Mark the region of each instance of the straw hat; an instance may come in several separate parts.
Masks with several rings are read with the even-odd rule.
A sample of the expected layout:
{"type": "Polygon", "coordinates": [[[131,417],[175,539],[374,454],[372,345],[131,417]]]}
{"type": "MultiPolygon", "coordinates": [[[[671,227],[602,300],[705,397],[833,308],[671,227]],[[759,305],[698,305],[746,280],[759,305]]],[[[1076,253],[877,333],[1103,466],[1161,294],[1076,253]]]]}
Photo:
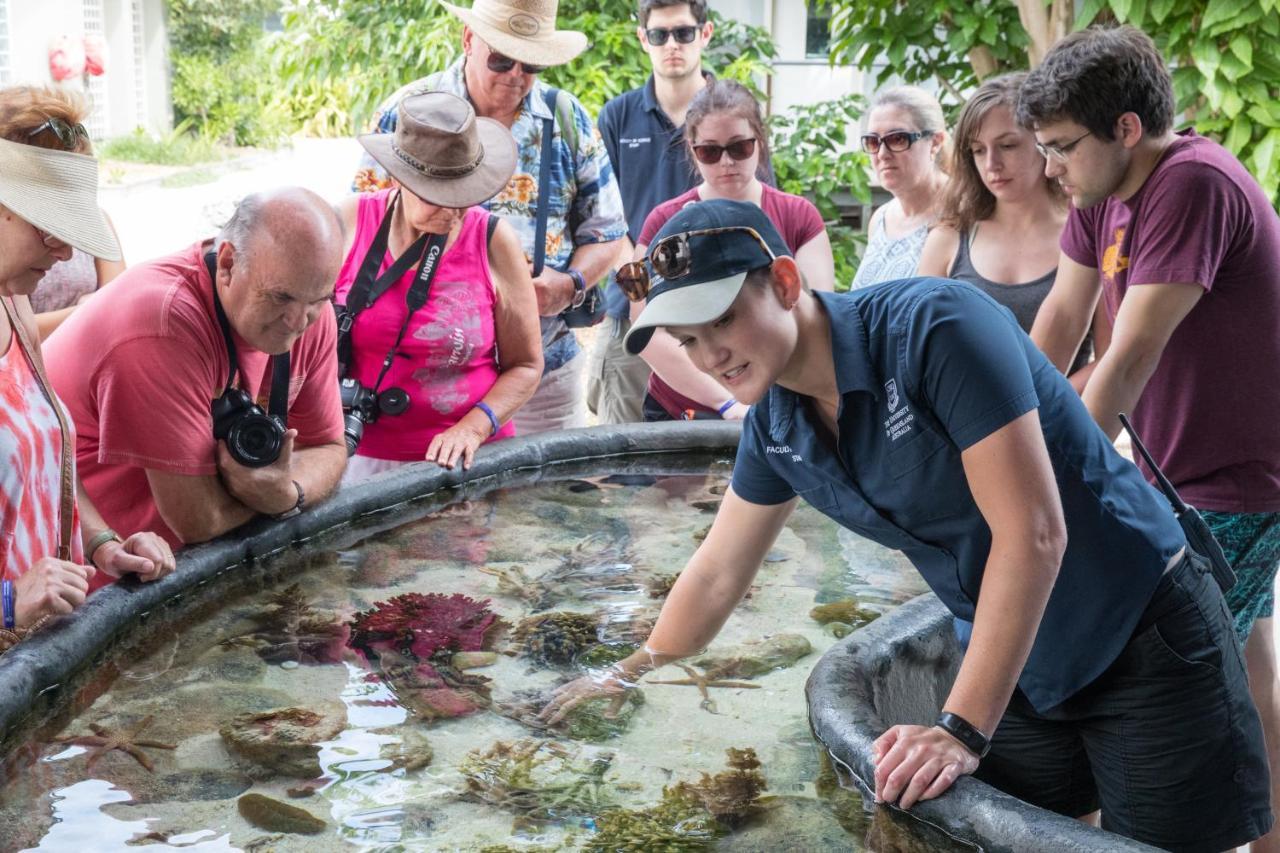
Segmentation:
{"type": "Polygon", "coordinates": [[[487,201],[504,188],[514,171],[517,159],[517,146],[509,130],[499,122],[476,116],[470,104],[462,98],[443,92],[428,92],[404,98],[397,107],[397,124],[394,134],[367,134],[359,137],[360,142],[374,159],[403,186],[426,202],[447,208],[465,208],[487,201]]]}
{"type": "Polygon", "coordinates": [[[97,199],[98,181],[98,161],[92,156],[34,146],[0,139],[0,203],[37,228],[90,255],[109,260],[120,260],[122,256],[118,241],[106,221],[97,199]]]}
{"type": "Polygon", "coordinates": [[[552,66],[566,64],[584,51],[588,45],[587,36],[581,32],[555,30],[558,0],[474,0],[473,6],[468,10],[446,2],[441,4],[459,18],[496,52],[529,65],[552,66]]]}

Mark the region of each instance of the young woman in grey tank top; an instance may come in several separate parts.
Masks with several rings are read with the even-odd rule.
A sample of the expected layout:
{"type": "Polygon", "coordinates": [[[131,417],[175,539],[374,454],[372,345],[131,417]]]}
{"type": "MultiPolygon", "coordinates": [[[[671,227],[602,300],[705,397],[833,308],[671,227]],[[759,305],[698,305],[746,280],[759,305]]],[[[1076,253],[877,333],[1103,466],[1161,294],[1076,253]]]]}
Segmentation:
{"type": "MultiPolygon", "coordinates": [[[[1024,74],[1009,74],[989,81],[978,89],[962,111],[954,136],[952,177],[943,200],[942,224],[931,232],[922,253],[918,274],[954,278],[974,285],[1011,310],[1024,331],[1030,332],[1037,311],[1054,283],[1059,255],[1059,239],[1067,218],[1067,199],[1056,182],[1044,176],[1044,159],[1036,149],[1033,133],[1017,124],[1013,111],[1024,74]]],[[[1103,344],[1110,331],[1104,316],[1083,342],[1071,369],[1072,375],[1090,360],[1095,343],[1103,344]]],[[[1082,388],[1087,372],[1072,382],[1082,388]]]]}

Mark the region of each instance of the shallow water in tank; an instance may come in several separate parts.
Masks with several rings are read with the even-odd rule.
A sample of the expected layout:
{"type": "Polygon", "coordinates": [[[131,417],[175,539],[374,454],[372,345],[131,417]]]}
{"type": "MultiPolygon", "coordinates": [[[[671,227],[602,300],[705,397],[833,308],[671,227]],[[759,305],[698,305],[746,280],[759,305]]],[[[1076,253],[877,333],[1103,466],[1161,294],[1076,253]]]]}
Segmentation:
{"type": "MultiPolygon", "coordinates": [[[[844,629],[821,624],[810,615],[815,605],[856,598],[856,625],[924,591],[921,580],[901,556],[850,534],[803,505],[791,517],[743,601],[707,652],[716,659],[654,672],[615,722],[593,717],[572,731],[539,729],[526,714],[554,687],[630,649],[658,613],[665,589],[703,537],[727,483],[722,475],[574,479],[493,493],[366,539],[350,549],[310,553],[305,568],[274,587],[232,598],[122,655],[109,668],[117,677],[81,699],[77,717],[19,752],[0,800],[5,850],[486,850],[730,849],[735,850],[945,850],[948,841],[890,811],[864,809],[856,794],[840,789],[808,729],[803,685],[811,667],[844,629]],[[498,617],[481,635],[488,653],[460,659],[438,650],[424,671],[414,653],[429,647],[351,630],[361,613],[394,611],[387,601],[406,593],[469,597],[498,617]],[[224,732],[238,715],[292,708],[322,721],[303,765],[250,755],[232,749],[224,732]],[[765,658],[770,671],[743,661],[781,636],[812,650],[796,660],[765,658]],[[749,778],[768,784],[749,803],[725,806],[707,791],[749,778]],[[273,823],[243,804],[251,793],[308,813],[273,823]],[[588,638],[550,630],[549,613],[571,625],[594,625],[588,638]],[[684,812],[662,809],[672,791],[684,791],[684,812]],[[752,758],[731,771],[729,750],[749,749],[752,758]],[[102,748],[123,732],[134,750],[102,748]]],[[[269,716],[250,732],[288,739],[269,716]]]]}

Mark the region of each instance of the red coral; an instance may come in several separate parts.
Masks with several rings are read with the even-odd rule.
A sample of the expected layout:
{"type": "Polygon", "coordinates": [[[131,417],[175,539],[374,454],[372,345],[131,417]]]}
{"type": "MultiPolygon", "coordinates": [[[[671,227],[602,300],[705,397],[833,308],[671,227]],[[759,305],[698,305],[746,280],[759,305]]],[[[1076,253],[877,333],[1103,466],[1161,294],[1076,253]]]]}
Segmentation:
{"type": "Polygon", "coordinates": [[[492,627],[498,617],[489,609],[489,600],[476,601],[462,594],[454,595],[409,593],[378,603],[373,609],[356,614],[353,623],[349,646],[374,654],[386,649],[409,653],[419,661],[431,660],[436,654],[482,650],[487,630],[492,627]]]}

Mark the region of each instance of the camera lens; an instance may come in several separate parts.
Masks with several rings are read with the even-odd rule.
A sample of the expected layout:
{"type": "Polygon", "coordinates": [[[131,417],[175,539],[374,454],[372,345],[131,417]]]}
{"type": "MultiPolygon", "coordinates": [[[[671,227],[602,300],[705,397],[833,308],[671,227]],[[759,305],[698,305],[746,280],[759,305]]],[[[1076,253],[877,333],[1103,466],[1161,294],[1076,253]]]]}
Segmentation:
{"type": "Polygon", "coordinates": [[[284,431],[276,420],[266,415],[256,414],[249,414],[242,417],[229,431],[226,439],[228,451],[238,463],[247,467],[264,467],[272,464],[278,459],[282,448],[284,431]]]}
{"type": "Polygon", "coordinates": [[[391,415],[399,415],[406,411],[410,401],[407,392],[396,386],[379,393],[377,402],[378,408],[382,414],[391,415]]]}
{"type": "Polygon", "coordinates": [[[344,438],[348,457],[353,456],[363,435],[365,424],[358,410],[353,410],[346,413],[344,417],[344,438]]]}

